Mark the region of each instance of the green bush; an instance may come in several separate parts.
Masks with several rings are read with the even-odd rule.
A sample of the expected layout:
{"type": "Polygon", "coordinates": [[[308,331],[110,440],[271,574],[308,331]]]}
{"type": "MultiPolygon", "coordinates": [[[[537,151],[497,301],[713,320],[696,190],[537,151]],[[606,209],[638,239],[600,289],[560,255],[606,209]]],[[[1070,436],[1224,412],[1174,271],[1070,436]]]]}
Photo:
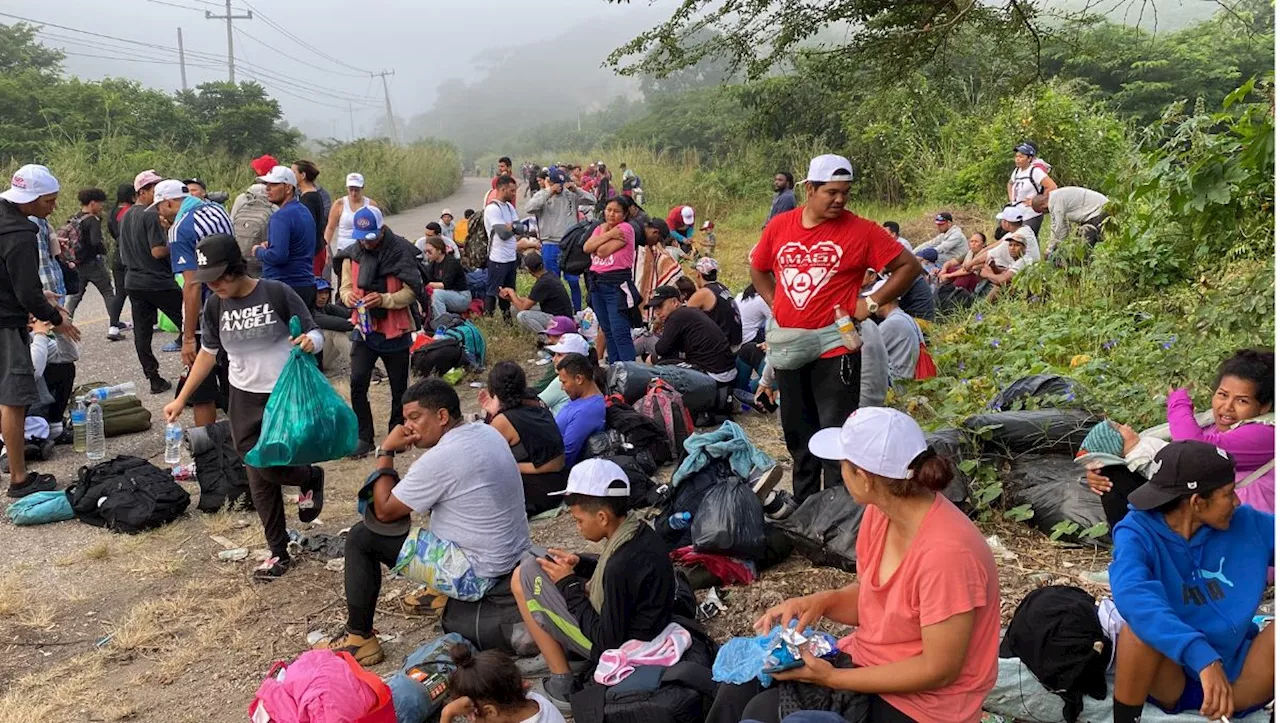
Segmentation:
{"type": "Polygon", "coordinates": [[[330,187],[340,187],[347,173],[358,172],[365,176],[366,192],[389,214],[450,195],[461,184],[461,163],[456,148],[450,144],[438,141],[424,140],[405,147],[396,147],[379,140],[360,140],[328,149],[319,163],[328,170],[332,180],[328,181],[330,187]]]}

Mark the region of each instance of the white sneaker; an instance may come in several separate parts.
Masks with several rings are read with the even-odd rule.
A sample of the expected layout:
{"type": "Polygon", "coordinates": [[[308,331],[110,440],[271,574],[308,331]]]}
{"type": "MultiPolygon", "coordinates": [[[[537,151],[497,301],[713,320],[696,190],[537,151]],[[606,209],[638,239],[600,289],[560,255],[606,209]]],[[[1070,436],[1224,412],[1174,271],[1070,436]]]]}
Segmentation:
{"type": "Polygon", "coordinates": [[[122,339],[121,328],[113,326],[108,328],[107,339],[110,341],[118,341],[122,339]]]}

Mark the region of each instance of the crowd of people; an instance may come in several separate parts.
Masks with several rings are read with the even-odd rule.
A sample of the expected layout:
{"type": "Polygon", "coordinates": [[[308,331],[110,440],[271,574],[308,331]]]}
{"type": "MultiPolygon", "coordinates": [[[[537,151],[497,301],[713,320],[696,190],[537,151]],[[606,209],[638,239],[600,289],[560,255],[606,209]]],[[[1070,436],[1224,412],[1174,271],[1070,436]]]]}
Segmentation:
{"type": "MultiPolygon", "coordinates": [[[[848,210],[854,166],[838,154],[812,158],[798,199],[792,173],[779,171],[760,239],[743,260],[716,257],[715,224],[684,203],[650,216],[635,197],[639,178],[624,166],[620,185],[604,164],[521,167],[525,199],[510,158],[500,159],[482,210],[430,222],[416,243],[392,231],[359,172],[346,175],[346,194],[331,201],[312,161],[254,160],[257,182],[224,211],[198,179],[167,179],[148,169],[119,191],[107,223],[117,254],[101,232],[105,192],[85,188],[67,234],[50,226],[60,184],[43,165],[19,168],[0,197],[0,427],[7,450],[22,449],[26,420],[36,407],[60,441],[80,333],[72,317],[84,287],[66,288],[69,275],[96,285],[111,313],[108,339],[123,337],[120,305],[129,298],[137,357],[154,395],[171,391],[151,348],[161,312],[177,325],[184,370],[164,417],[209,425],[225,408],[241,455],[257,444],[264,409],[292,348],[331,356],[345,338],[360,457],[376,455],[345,550],[346,626],[317,647],[347,652],[365,666],[385,657],[373,625],[384,573],[413,565],[425,587],[402,601],[409,612],[439,610],[442,600],[475,601],[510,593],[550,672],[539,695],[524,697],[507,657],[458,653],[453,714],[506,710],[551,722],[581,685],[570,662],[593,661],[630,640],[653,641],[676,620],[677,581],[666,542],[630,507],[631,481],[619,464],[583,454],[589,438],[607,428],[605,362],[676,366],[711,380],[724,415],[777,408],[798,502],[838,486],[866,509],[857,538],[858,582],[786,601],[765,610],[755,628],[829,621],[851,627],[835,664],[808,655],[769,686],[722,684],[708,720],[776,722],[796,704],[846,717],[856,704],[864,721],[977,721],[997,674],[1002,596],[992,551],[975,525],[942,494],[954,473],[910,416],[883,405],[891,385],[926,373],[926,329],[948,288],[995,297],[1015,274],[1051,255],[1076,223],[1088,244],[1100,241],[1108,200],[1090,189],[1057,186],[1031,142],[1018,143],[997,233],[966,235],[948,211],[935,215],[936,236],[913,247],[896,223],[871,221],[848,210]],[[409,383],[414,339],[454,316],[499,312],[549,358],[547,375],[535,381],[513,360],[495,361],[477,398],[484,420],[467,422],[455,386],[435,375],[409,383]],[[598,557],[533,546],[528,519],[564,504],[585,541],[604,544],[598,557]],[[473,298],[461,250],[478,222],[489,240],[483,300],[473,298]],[[392,393],[386,434],[379,442],[368,391],[379,361],[392,393]],[[736,294],[719,279],[722,265],[746,262],[751,282],[736,294]],[[1037,236],[1047,210],[1053,237],[1043,258],[1037,236]],[[401,474],[395,458],[413,447],[422,454],[401,474]],[[583,264],[580,276],[561,271],[570,261],[583,264]]],[[[1252,624],[1274,554],[1273,353],[1245,350],[1223,364],[1208,417],[1197,417],[1186,389],[1169,394],[1169,441],[1148,439],[1108,420],[1091,433],[1083,451],[1124,458],[1091,470],[1088,483],[1103,499],[1116,544],[1109,576],[1124,625],[1116,646],[1115,721],[1136,722],[1149,698],[1168,710],[1198,710],[1212,719],[1267,703],[1274,680],[1274,628],[1252,624]]],[[[291,569],[282,486],[298,486],[297,517],[314,521],[324,507],[325,471],[320,466],[249,468],[249,488],[272,554],[253,577],[273,581],[291,569]]],[[[22,454],[9,454],[10,497],[56,488],[54,479],[26,471],[22,454]]]]}

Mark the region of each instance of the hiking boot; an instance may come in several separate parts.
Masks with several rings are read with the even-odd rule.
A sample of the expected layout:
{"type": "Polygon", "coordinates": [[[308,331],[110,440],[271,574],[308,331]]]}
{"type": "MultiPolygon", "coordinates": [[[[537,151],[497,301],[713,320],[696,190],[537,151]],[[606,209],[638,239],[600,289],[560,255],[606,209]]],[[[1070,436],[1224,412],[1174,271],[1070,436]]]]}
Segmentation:
{"type": "Polygon", "coordinates": [[[401,599],[401,605],[404,612],[410,615],[437,617],[441,615],[447,602],[448,598],[432,588],[424,586],[415,591],[408,594],[401,599]]]}
{"type": "Polygon", "coordinates": [[[271,582],[283,576],[289,570],[292,565],[291,557],[277,557],[273,556],[264,561],[260,566],[253,571],[253,579],[258,582],[271,582]]]}
{"type": "Polygon", "coordinates": [[[109,328],[106,336],[107,340],[113,342],[122,340],[123,336],[119,327],[113,326],[109,328]]]}
{"type": "Polygon", "coordinates": [[[347,459],[361,459],[366,457],[374,451],[374,447],[371,442],[360,439],[355,450],[347,459]]]}
{"type": "Polygon", "coordinates": [[[323,510],[324,500],[323,495],[324,491],[325,471],[319,467],[314,466],[310,468],[310,480],[308,484],[301,487],[301,491],[297,503],[299,520],[304,523],[310,523],[317,519],[323,510]]]}
{"type": "Polygon", "coordinates": [[[172,384],[166,380],[160,377],[155,377],[150,380],[150,387],[152,395],[161,394],[170,391],[172,388],[172,384]]]}
{"type": "Polygon", "coordinates": [[[10,483],[7,494],[8,498],[21,498],[36,492],[53,491],[58,487],[54,475],[43,475],[32,472],[28,472],[22,484],[16,485],[10,483]]]}
{"type": "Polygon", "coordinates": [[[356,633],[345,632],[326,640],[321,640],[312,647],[316,650],[330,650],[336,652],[347,652],[362,666],[366,667],[376,665],[384,660],[385,656],[375,630],[371,635],[367,637],[356,633]]]}
{"type": "Polygon", "coordinates": [[[748,482],[759,499],[763,502],[782,479],[783,467],[777,463],[765,470],[755,469],[748,478],[748,482]]]}

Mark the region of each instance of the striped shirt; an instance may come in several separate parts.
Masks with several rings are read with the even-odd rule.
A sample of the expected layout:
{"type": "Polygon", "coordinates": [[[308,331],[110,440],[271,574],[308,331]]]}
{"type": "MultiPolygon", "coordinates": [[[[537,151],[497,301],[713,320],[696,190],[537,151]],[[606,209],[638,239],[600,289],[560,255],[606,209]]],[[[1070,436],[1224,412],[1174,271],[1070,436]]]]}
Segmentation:
{"type": "Polygon", "coordinates": [[[195,249],[198,243],[207,236],[215,234],[223,234],[234,235],[234,228],[230,217],[220,204],[209,202],[204,202],[196,206],[170,227],[169,233],[170,261],[174,274],[179,275],[184,271],[197,269],[195,249]]]}

